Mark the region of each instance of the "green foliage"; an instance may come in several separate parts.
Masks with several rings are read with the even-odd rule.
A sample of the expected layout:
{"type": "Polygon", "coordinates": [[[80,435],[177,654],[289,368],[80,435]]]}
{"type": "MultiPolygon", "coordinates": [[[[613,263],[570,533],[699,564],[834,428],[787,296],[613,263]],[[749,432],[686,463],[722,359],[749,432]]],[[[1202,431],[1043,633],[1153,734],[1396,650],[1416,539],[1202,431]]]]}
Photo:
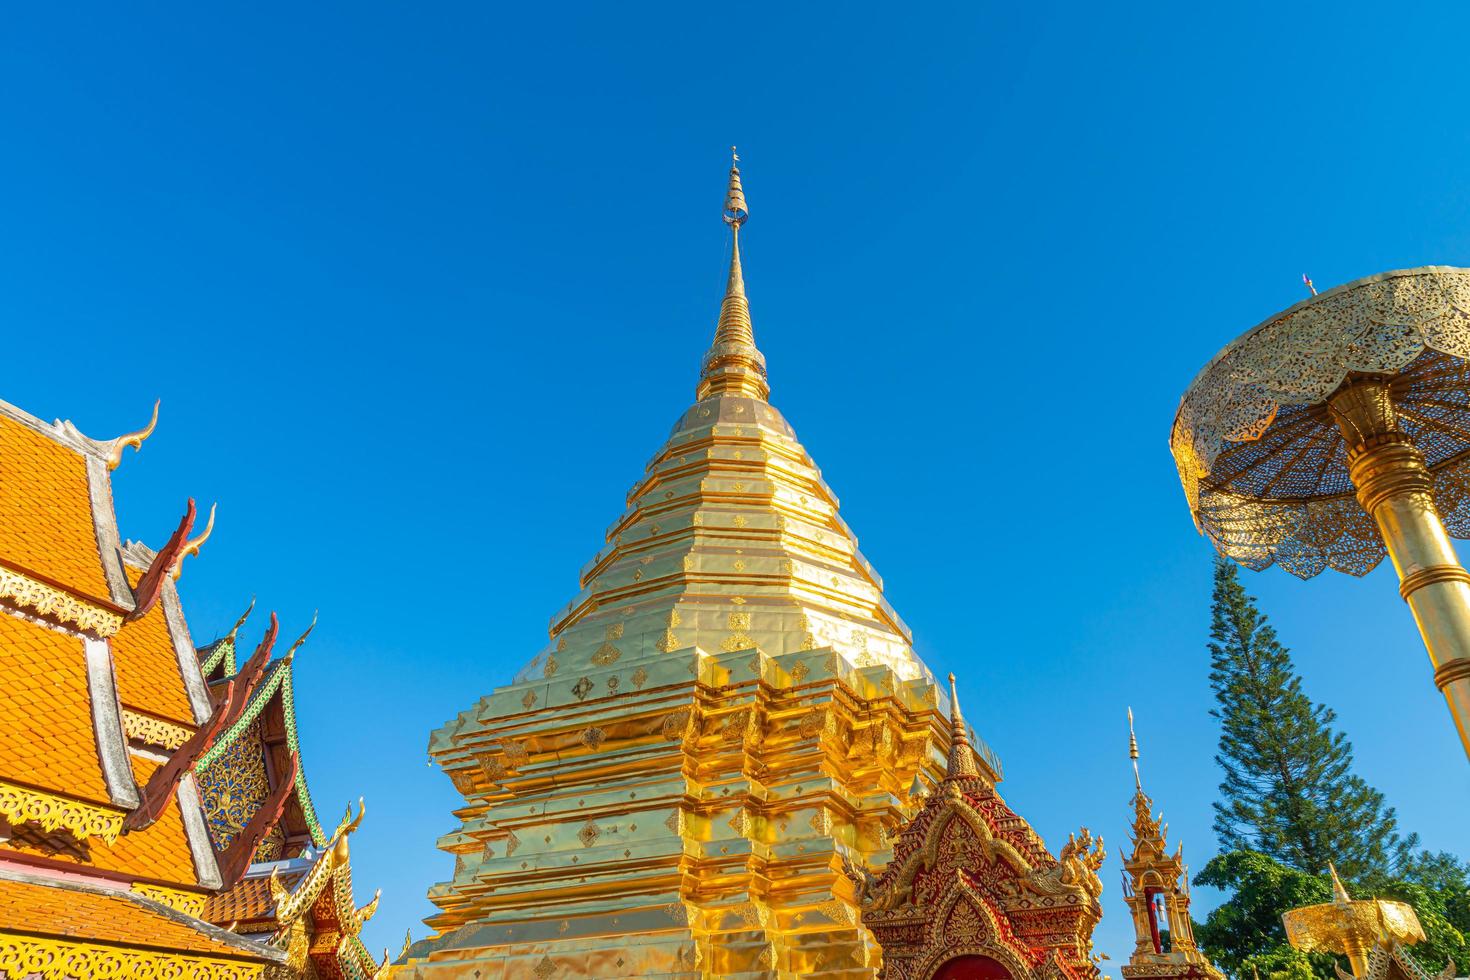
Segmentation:
{"type": "Polygon", "coordinates": [[[1408,860],[1417,838],[1400,839],[1394,809],[1385,807],[1383,795],[1352,773],[1352,748],[1342,733],[1333,730],[1334,712],[1306,697],[1289,653],[1238,581],[1235,564],[1218,558],[1215,567],[1211,636],[1211,680],[1219,706],[1212,712],[1222,723],[1217,761],[1225,772],[1214,825],[1223,848],[1256,850],[1292,867],[1315,874],[1325,873],[1330,860],[1348,877],[1389,870],[1408,860]]]}
{"type": "MultiPolygon", "coordinates": [[[[1285,910],[1331,900],[1330,881],[1291,868],[1262,853],[1248,850],[1236,850],[1215,857],[1194,878],[1194,882],[1232,892],[1230,899],[1212,911],[1195,932],[1199,944],[1216,963],[1233,976],[1250,976],[1249,959],[1265,956],[1271,959],[1270,971],[1298,969],[1301,963],[1285,953],[1296,954],[1287,944],[1281,916],[1285,910]]],[[[1259,958],[1257,965],[1264,978],[1270,972],[1259,958]]],[[[1323,976],[1332,977],[1330,962],[1323,976]]]]}
{"type": "Polygon", "coordinates": [[[1283,941],[1279,944],[1245,959],[1234,976],[1254,980],[1258,977],[1262,980],[1324,980],[1329,977],[1333,980],[1337,980],[1329,957],[1307,954],[1293,948],[1283,941]]]}
{"type": "MultiPolygon", "coordinates": [[[[1194,879],[1196,883],[1229,891],[1231,898],[1211,912],[1204,923],[1196,923],[1196,938],[1207,955],[1232,977],[1251,978],[1253,965],[1263,980],[1336,980],[1331,956],[1303,954],[1288,945],[1281,919],[1282,912],[1332,900],[1330,877],[1302,872],[1259,852],[1236,850],[1214,857],[1194,879]]],[[[1449,855],[1424,852],[1408,861],[1407,870],[1421,879],[1373,872],[1346,885],[1355,897],[1381,897],[1407,902],[1414,907],[1426,934],[1426,941],[1411,948],[1411,954],[1428,969],[1440,970],[1451,957],[1461,966],[1470,964],[1470,874],[1461,862],[1449,855]]]]}

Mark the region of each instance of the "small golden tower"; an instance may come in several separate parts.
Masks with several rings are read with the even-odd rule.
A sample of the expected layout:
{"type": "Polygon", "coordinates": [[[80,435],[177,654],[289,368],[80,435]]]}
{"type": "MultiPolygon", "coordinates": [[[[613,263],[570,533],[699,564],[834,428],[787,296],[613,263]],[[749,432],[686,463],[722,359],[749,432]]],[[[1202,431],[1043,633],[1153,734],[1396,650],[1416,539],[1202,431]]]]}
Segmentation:
{"type": "Polygon", "coordinates": [[[1182,860],[1182,843],[1171,856],[1167,847],[1167,828],[1153,812],[1153,802],[1142,790],[1138,767],[1139,754],[1131,707],[1128,711],[1129,731],[1129,751],[1135,775],[1133,850],[1124,862],[1123,891],[1132,915],[1137,937],[1135,951],[1121,971],[1125,978],[1205,978],[1223,980],[1223,976],[1196,946],[1192,930],[1188,874],[1182,860]]]}

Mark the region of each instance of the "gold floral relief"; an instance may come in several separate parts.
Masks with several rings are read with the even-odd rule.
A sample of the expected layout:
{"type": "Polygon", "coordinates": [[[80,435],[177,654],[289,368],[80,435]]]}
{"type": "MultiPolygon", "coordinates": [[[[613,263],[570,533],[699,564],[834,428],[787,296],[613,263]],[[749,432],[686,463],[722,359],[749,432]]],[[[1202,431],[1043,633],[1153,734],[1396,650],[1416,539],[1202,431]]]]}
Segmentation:
{"type": "Polygon", "coordinates": [[[223,849],[240,834],[270,793],[260,723],[258,719],[246,727],[215,761],[195,775],[201,799],[212,836],[218,848],[223,849]]]}
{"type": "Polygon", "coordinates": [[[61,939],[0,934],[0,974],[10,977],[38,977],[42,980],[72,980],[83,977],[93,980],[178,980],[187,976],[191,980],[254,980],[263,976],[267,964],[224,960],[183,954],[95,945],[61,939]]]}
{"type": "Polygon", "coordinates": [[[123,814],[119,811],[0,781],[0,815],[13,825],[35,823],[47,831],[64,830],[79,842],[95,836],[111,844],[115,842],[122,829],[123,814]]]}

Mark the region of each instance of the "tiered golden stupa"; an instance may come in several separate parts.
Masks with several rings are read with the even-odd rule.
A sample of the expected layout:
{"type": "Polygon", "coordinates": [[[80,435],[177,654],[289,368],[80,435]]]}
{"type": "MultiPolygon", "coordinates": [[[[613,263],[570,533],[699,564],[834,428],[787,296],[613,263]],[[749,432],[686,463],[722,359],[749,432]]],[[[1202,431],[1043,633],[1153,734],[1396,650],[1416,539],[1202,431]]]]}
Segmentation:
{"type": "Polygon", "coordinates": [[[977,763],[966,733],[951,673],[951,740],[944,780],[903,829],[889,865],[877,876],[850,864],[845,869],[857,886],[862,922],[871,929],[882,946],[881,980],[1099,980],[1092,950],[1092,934],[1102,915],[1098,871],[1105,858],[1103,842],[1084,827],[1054,858],[1030,826],[1000,798],[988,773],[977,763]]]}
{"type": "MultiPolygon", "coordinates": [[[[727,286],[712,347],[705,356],[695,399],[627,497],[627,507],[581,575],[581,592],[550,620],[550,642],[517,676],[431,736],[430,752],[465,797],[456,828],[438,843],[455,858],[453,878],[432,888],[434,936],[409,948],[402,975],[420,978],[815,977],[872,978],[880,960],[841,864],[886,862],[892,833],[905,817],[906,789],[920,770],[939,780],[949,735],[937,688],[838,510],[837,500],[787,422],[769,402],[765,360],[755,344],[740,260],[739,235],[748,213],[738,168],[732,166],[724,214],[734,236],[727,286]]],[[[999,762],[983,748],[976,764],[991,782],[999,778],[999,762]]]]}
{"type": "Polygon", "coordinates": [[[1128,963],[1120,969],[1125,980],[1223,980],[1223,976],[1196,946],[1190,912],[1189,877],[1182,858],[1182,842],[1171,856],[1168,851],[1167,828],[1153,812],[1153,801],[1143,792],[1138,767],[1138,745],[1133,729],[1133,715],[1129,708],[1129,748],[1135,776],[1133,851],[1124,861],[1123,890],[1136,930],[1136,947],[1128,963]]]}
{"type": "MultiPolygon", "coordinates": [[[[327,892],[307,876],[270,913],[274,928],[231,931],[244,917],[225,907],[226,898],[240,898],[277,863],[345,845],[344,833],[320,842],[300,769],[288,688],[290,657],[270,663],[276,619],[250,661],[210,686],[189,633],[175,584],[183,556],[198,553],[211,528],[193,540],[194,504],[160,551],[121,541],[112,505],[110,474],[127,446],[140,447],[154,426],[104,443],[89,439],[68,422],[49,425],[0,401],[0,723],[8,730],[0,751],[0,978],[173,980],[368,976],[381,971],[356,940],[361,915],[328,927],[328,910],[300,908],[327,892]],[[284,738],[271,742],[269,717],[287,728],[284,738]],[[284,715],[269,708],[285,685],[284,715]],[[297,937],[304,932],[317,941],[310,950],[297,937]]],[[[346,853],[305,862],[339,871],[346,853]]]]}

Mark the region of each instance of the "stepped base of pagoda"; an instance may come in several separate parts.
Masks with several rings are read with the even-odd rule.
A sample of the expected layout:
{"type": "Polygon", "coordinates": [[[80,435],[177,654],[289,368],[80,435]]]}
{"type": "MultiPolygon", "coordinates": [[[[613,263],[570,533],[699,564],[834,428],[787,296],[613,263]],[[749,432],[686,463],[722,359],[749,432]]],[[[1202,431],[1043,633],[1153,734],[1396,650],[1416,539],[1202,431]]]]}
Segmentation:
{"type": "Polygon", "coordinates": [[[580,669],[498,689],[436,736],[430,750],[466,796],[461,829],[440,839],[440,847],[456,855],[456,876],[429,891],[440,912],[428,922],[439,934],[409,947],[396,976],[419,980],[599,977],[821,977],[830,980],[871,980],[878,971],[881,950],[860,922],[852,885],[842,864],[881,865],[890,855],[889,834],[905,819],[907,786],[921,768],[937,780],[947,743],[936,686],[926,678],[902,679],[882,663],[858,668],[830,648],[771,657],[751,648],[714,655],[691,649],[623,657],[601,669],[580,669]]]}
{"type": "Polygon", "coordinates": [[[642,980],[698,980],[712,976],[742,980],[817,977],[827,980],[872,980],[880,957],[879,949],[861,929],[825,930],[807,935],[778,937],[762,929],[706,934],[688,928],[654,932],[620,933],[607,916],[599,927],[610,931],[579,937],[513,942],[475,925],[411,947],[407,965],[397,967],[396,980],[497,980],[595,977],[604,980],[635,978],[642,980]]]}

